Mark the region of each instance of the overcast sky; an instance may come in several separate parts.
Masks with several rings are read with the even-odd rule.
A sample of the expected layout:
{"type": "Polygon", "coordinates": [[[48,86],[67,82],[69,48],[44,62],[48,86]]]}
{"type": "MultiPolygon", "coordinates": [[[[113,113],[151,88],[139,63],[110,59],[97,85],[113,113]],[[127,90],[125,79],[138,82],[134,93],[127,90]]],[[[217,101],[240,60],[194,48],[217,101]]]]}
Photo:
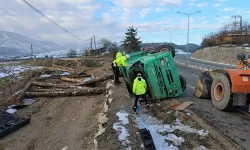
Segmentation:
{"type": "Polygon", "coordinates": [[[79,40],[66,33],[52,25],[49,21],[37,14],[20,0],[1,0],[0,7],[0,30],[10,31],[22,34],[38,40],[47,40],[57,42],[58,44],[73,43],[83,43],[90,42],[91,35],[95,35],[97,40],[104,37],[117,42],[121,41],[124,37],[125,33],[127,27],[132,25],[138,29],[138,36],[145,42],[169,42],[170,38],[169,32],[164,31],[178,29],[172,32],[172,42],[179,44],[186,44],[187,32],[187,16],[175,12],[179,11],[185,13],[191,13],[201,10],[202,12],[191,16],[190,21],[190,43],[200,44],[202,36],[212,31],[217,31],[222,25],[232,21],[231,15],[239,15],[243,16],[243,21],[250,21],[250,13],[249,0],[211,0],[207,1],[203,0],[26,0],[50,18],[71,32],[85,40],[79,40]]]}

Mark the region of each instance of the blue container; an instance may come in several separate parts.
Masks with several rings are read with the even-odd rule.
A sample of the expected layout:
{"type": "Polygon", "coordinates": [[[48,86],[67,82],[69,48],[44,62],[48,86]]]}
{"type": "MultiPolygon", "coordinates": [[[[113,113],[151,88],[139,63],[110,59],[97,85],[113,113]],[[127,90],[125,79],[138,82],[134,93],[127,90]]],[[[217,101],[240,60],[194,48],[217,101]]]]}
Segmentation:
{"type": "Polygon", "coordinates": [[[136,113],[137,111],[139,113],[141,110],[140,105],[137,105],[136,113]]]}

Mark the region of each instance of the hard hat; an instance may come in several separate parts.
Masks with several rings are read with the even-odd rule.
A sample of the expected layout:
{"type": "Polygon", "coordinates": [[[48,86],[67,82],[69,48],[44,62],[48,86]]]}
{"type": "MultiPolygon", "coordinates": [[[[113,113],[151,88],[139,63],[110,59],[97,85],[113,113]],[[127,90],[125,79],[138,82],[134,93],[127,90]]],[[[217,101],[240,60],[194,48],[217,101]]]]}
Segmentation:
{"type": "Polygon", "coordinates": [[[138,73],[137,76],[140,77],[141,77],[141,73],[138,73]]]}
{"type": "Polygon", "coordinates": [[[126,54],[126,58],[129,59],[130,57],[130,55],[128,54],[126,54]]]}

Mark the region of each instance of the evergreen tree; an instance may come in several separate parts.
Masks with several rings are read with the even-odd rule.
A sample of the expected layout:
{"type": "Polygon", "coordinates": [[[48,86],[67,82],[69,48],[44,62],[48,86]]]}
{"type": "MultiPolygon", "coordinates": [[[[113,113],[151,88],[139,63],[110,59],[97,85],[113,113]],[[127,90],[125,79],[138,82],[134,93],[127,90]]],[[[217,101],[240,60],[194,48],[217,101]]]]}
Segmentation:
{"type": "Polygon", "coordinates": [[[140,44],[143,42],[139,41],[140,39],[141,38],[136,38],[137,34],[137,29],[134,29],[132,25],[132,27],[129,27],[127,30],[129,31],[125,33],[126,35],[125,39],[124,40],[123,42],[122,40],[123,46],[125,49],[127,53],[129,53],[135,51],[139,51],[140,49],[140,44]]]}

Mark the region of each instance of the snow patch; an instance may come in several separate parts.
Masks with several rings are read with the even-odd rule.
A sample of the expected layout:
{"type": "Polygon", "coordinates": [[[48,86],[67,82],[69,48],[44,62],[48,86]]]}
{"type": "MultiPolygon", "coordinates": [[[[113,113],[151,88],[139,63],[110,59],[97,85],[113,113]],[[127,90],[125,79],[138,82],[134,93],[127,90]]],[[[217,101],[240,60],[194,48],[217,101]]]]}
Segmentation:
{"type": "Polygon", "coordinates": [[[171,141],[173,141],[175,145],[180,145],[185,141],[184,138],[180,137],[178,137],[174,134],[168,134],[165,139],[171,141]]]}
{"type": "Polygon", "coordinates": [[[15,66],[4,66],[0,68],[0,78],[2,78],[8,76],[14,76],[16,77],[21,73],[28,70],[35,70],[40,69],[43,67],[26,66],[19,65],[15,66]]]}
{"type": "Polygon", "coordinates": [[[179,146],[186,140],[182,137],[177,137],[173,132],[177,130],[180,131],[187,133],[191,133],[200,135],[200,136],[204,137],[208,135],[208,131],[195,129],[189,126],[183,125],[178,118],[178,113],[176,110],[175,114],[177,122],[176,125],[165,124],[161,121],[156,118],[151,116],[147,114],[140,114],[142,115],[136,117],[137,122],[139,129],[147,128],[150,132],[152,136],[155,146],[157,150],[176,150],[180,149],[176,146],[179,146]],[[166,140],[171,141],[175,144],[174,145],[168,144],[166,140]]]}
{"type": "Polygon", "coordinates": [[[131,148],[129,144],[130,144],[130,141],[128,139],[129,134],[127,129],[126,129],[124,125],[128,124],[129,122],[128,117],[128,113],[125,111],[120,110],[120,111],[115,114],[119,117],[119,121],[113,124],[113,129],[115,129],[119,134],[118,138],[119,140],[120,141],[121,141],[123,146],[125,146],[127,150],[131,150],[131,148]]]}
{"type": "Polygon", "coordinates": [[[16,112],[17,110],[18,109],[8,108],[6,111],[7,113],[12,114],[16,112]]]}
{"type": "Polygon", "coordinates": [[[206,150],[208,149],[204,146],[200,146],[194,149],[195,150],[206,150]]]}
{"type": "MultiPolygon", "coordinates": [[[[186,54],[188,53],[184,51],[179,49],[175,49],[176,54],[180,54],[181,55],[186,54]]],[[[190,52],[187,54],[192,54],[190,52]]]]}
{"type": "Polygon", "coordinates": [[[61,73],[63,74],[59,74],[62,76],[70,75],[70,73],[66,72],[61,73]]]}
{"type": "Polygon", "coordinates": [[[52,75],[44,74],[39,76],[41,77],[39,78],[46,78],[51,76],[52,75]]]}

